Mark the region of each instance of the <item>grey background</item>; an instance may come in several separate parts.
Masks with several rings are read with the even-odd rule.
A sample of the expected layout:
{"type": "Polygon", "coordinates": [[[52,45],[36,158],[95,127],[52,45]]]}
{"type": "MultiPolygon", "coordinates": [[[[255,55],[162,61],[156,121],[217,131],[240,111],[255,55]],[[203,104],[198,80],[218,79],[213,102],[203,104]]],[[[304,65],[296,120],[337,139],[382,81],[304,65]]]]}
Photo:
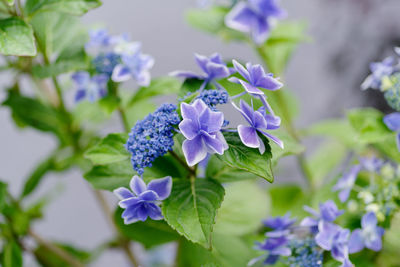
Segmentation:
{"type": "MultiPolygon", "coordinates": [[[[301,44],[296,51],[289,65],[285,78],[285,83],[301,101],[300,112],[297,122],[298,126],[305,126],[324,118],[342,115],[344,109],[369,104],[381,106],[381,96],[372,92],[365,93],[359,90],[359,85],[368,72],[367,62],[381,58],[398,42],[400,35],[400,0],[286,0],[281,3],[287,10],[290,18],[308,21],[308,33],[314,40],[301,44]]],[[[226,44],[215,38],[191,28],[184,22],[184,10],[196,6],[196,0],[104,0],[104,5],[84,16],[83,21],[85,26],[100,22],[114,34],[125,32],[130,33],[132,39],[141,41],[145,52],[154,56],[157,61],[152,71],[153,76],[164,75],[176,69],[197,70],[192,57],[194,52],[207,55],[218,52],[226,58],[235,58],[255,63],[260,62],[248,46],[237,44],[226,44]]],[[[34,229],[46,238],[65,241],[82,247],[91,249],[111,236],[110,228],[104,219],[87,184],[77,169],[62,175],[49,175],[32,199],[50,190],[55,198],[46,210],[44,220],[35,224],[34,229]]],[[[53,138],[30,129],[20,130],[14,125],[6,108],[0,108],[0,178],[9,182],[12,193],[19,193],[24,179],[33,167],[57,145],[53,138]]],[[[122,254],[112,251],[104,254],[93,266],[129,266],[122,254]]],[[[291,167],[288,171],[278,173],[277,182],[296,179],[297,172],[291,167]]],[[[0,81],[3,87],[8,84],[9,77],[3,75],[0,81]]],[[[25,266],[35,266],[28,254],[25,266]]],[[[0,101],[4,100],[4,91],[0,90],[0,101]]],[[[114,198],[109,195],[110,201],[115,203],[114,198]]],[[[116,127],[114,122],[109,129],[116,127]]]]}

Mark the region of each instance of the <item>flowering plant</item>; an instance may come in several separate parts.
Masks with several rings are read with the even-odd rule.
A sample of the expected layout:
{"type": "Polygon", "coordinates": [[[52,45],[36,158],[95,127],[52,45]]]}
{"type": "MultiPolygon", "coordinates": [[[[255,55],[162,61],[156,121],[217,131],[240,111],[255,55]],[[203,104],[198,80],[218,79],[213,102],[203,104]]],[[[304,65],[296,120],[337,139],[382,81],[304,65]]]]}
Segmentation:
{"type": "Polygon", "coordinates": [[[208,56],[194,54],[197,72],[177,70],[156,78],[150,75],[156,59],[143,52],[147,49],[126,34],[111,35],[104,29],[81,30],[78,17],[100,5],[100,0],[30,0],[24,1],[5,0],[0,2],[0,52],[4,58],[1,70],[14,77],[1,106],[10,110],[15,124],[21,128],[28,127],[54,136],[58,142],[54,151],[37,166],[25,181],[20,194],[12,194],[5,179],[0,184],[0,259],[2,266],[22,266],[30,254],[42,266],[83,266],[97,263],[98,257],[108,249],[121,249],[131,266],[320,266],[398,266],[400,187],[400,48],[395,49],[396,56],[370,65],[371,73],[361,85],[362,89],[381,90],[387,102],[396,112],[386,115],[373,108],[352,109],[347,112],[347,118],[328,120],[300,129],[295,126],[296,104],[284,80],[284,72],[288,61],[297,44],[306,40],[303,23],[286,21],[287,13],[277,0],[242,0],[188,11],[187,19],[192,26],[228,41],[236,41],[252,45],[260,59],[254,65],[240,57],[228,59],[218,52],[208,56]],[[85,249],[43,238],[35,231],[34,222],[42,218],[47,198],[36,199],[34,195],[49,172],[64,172],[75,167],[80,168],[83,177],[89,184],[115,231],[114,237],[95,248],[85,249]],[[288,156],[296,158],[303,181],[279,184],[280,159],[288,156]],[[121,129],[105,135],[102,130],[106,122],[114,119],[113,114],[119,115],[121,129]],[[319,137],[326,141],[312,153],[305,153],[304,140],[319,137]],[[154,97],[172,95],[175,99],[155,107],[154,97]],[[111,195],[115,201],[109,204],[105,194],[111,195]],[[67,89],[74,93],[69,102],[67,89]],[[23,77],[29,80],[29,87],[22,81],[23,77]]]}

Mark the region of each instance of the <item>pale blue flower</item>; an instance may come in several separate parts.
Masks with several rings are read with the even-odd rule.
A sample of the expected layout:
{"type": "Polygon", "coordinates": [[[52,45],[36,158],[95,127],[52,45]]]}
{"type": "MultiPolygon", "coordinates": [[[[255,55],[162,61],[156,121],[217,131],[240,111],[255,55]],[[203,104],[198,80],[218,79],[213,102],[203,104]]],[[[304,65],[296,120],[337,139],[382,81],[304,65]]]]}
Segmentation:
{"type": "Polygon", "coordinates": [[[91,102],[94,102],[103,97],[107,94],[107,83],[109,79],[107,75],[101,74],[91,77],[89,73],[84,71],[74,73],[71,77],[77,87],[77,91],[75,97],[76,102],[86,99],[91,102]]]}

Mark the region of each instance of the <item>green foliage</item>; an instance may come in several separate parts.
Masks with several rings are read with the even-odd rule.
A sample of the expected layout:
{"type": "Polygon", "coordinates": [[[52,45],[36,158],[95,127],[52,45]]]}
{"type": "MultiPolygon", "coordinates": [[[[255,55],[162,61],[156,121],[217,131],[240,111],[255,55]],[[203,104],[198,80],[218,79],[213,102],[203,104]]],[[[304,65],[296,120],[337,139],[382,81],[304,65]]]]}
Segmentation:
{"type": "Polygon", "coordinates": [[[265,144],[266,150],[263,155],[260,155],[259,150],[257,149],[246,147],[241,141],[237,133],[232,133],[228,132],[224,134],[226,140],[229,145],[229,149],[225,151],[223,155],[218,155],[218,158],[224,162],[228,165],[233,168],[237,168],[245,170],[249,172],[257,175],[265,179],[270,182],[273,182],[273,178],[271,158],[272,158],[271,149],[269,145],[267,140],[263,138],[265,144]]]}
{"type": "Polygon", "coordinates": [[[0,53],[4,55],[25,56],[35,56],[36,52],[35,39],[34,39],[32,27],[21,19],[15,17],[0,20],[0,53]]]}
{"type": "Polygon", "coordinates": [[[14,241],[10,241],[4,245],[2,259],[2,266],[5,267],[14,267],[23,266],[22,251],[18,244],[14,241]]]}
{"type": "Polygon", "coordinates": [[[253,181],[244,181],[230,184],[225,189],[225,197],[217,216],[216,224],[213,232],[227,235],[240,236],[253,233],[260,228],[262,220],[266,218],[268,214],[270,206],[270,199],[263,189],[253,181]]]}
{"type": "Polygon", "coordinates": [[[271,216],[282,216],[290,211],[293,216],[302,215],[303,213],[303,206],[306,202],[307,197],[299,186],[295,185],[280,185],[282,186],[277,186],[270,188],[269,192],[271,199],[271,216]]]}
{"type": "MultiPolygon", "coordinates": [[[[33,252],[37,260],[42,266],[55,267],[67,267],[72,265],[68,262],[67,262],[62,258],[46,247],[41,245],[39,245],[33,252]]],[[[69,254],[80,262],[85,263],[89,261],[91,257],[91,255],[88,251],[65,244],[53,243],[51,244],[55,246],[69,254]]]]}
{"type": "Polygon", "coordinates": [[[265,44],[258,48],[258,51],[264,60],[269,70],[273,73],[277,75],[281,75],[284,71],[291,55],[299,43],[306,40],[306,36],[304,35],[304,31],[306,27],[305,23],[293,22],[281,22],[272,30],[270,35],[268,39],[265,44]]]}
{"type": "Polygon", "coordinates": [[[162,211],[166,221],[171,227],[191,241],[199,244],[207,248],[211,248],[211,236],[218,208],[220,207],[224,196],[224,188],[218,183],[209,179],[201,179],[185,180],[181,179],[179,180],[174,180],[172,191],[170,197],[163,202],[162,211]]]}
{"type": "Polygon", "coordinates": [[[86,151],[85,156],[88,159],[95,165],[101,165],[124,161],[128,160],[131,156],[124,146],[128,138],[128,134],[122,133],[114,133],[108,135],[97,144],[86,151]]]}
{"type": "Polygon", "coordinates": [[[48,78],[54,76],[60,75],[61,74],[84,69],[87,69],[88,65],[88,64],[85,60],[83,55],[79,55],[68,59],[62,60],[58,60],[57,62],[47,65],[37,65],[33,66],[32,71],[33,76],[34,76],[41,79],[48,78]]]}
{"type": "Polygon", "coordinates": [[[297,155],[305,151],[305,147],[288,134],[287,132],[282,129],[278,129],[280,130],[274,130],[274,131],[270,133],[282,140],[284,144],[284,149],[280,148],[280,147],[273,143],[271,147],[272,159],[272,165],[276,165],[279,159],[290,155],[297,155]]]}
{"type": "Polygon", "coordinates": [[[164,221],[156,221],[149,219],[144,222],[138,222],[129,225],[125,225],[121,216],[123,209],[118,208],[115,213],[114,219],[119,230],[123,235],[123,236],[135,241],[139,242],[148,249],[148,248],[173,241],[179,239],[180,235],[174,230],[164,221]]]}
{"type": "Polygon", "coordinates": [[[1,181],[0,182],[0,214],[1,212],[5,206],[6,204],[7,188],[7,184],[1,181]]]}
{"type": "Polygon", "coordinates": [[[98,0],[27,0],[25,7],[26,12],[29,16],[33,16],[40,12],[53,11],[75,15],[81,16],[90,10],[100,6],[101,2],[98,0]]]}
{"type": "Polygon", "coordinates": [[[69,135],[68,125],[66,125],[67,117],[56,109],[39,101],[38,99],[23,96],[11,89],[8,93],[8,98],[1,105],[8,106],[11,110],[12,116],[18,126],[22,127],[29,126],[41,131],[54,133],[57,136],[62,144],[69,144],[74,136],[69,135]]]}

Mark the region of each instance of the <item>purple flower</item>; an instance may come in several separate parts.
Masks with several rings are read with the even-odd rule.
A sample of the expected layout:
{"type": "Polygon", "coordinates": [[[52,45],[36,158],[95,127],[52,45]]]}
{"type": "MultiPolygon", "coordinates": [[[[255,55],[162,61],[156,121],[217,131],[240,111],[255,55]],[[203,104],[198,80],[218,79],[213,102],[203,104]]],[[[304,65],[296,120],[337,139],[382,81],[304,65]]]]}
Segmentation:
{"type": "Polygon", "coordinates": [[[242,32],[246,32],[251,34],[253,39],[256,44],[261,44],[265,42],[273,25],[274,20],[282,18],[286,16],[286,12],[278,6],[277,0],[249,0],[246,2],[239,2],[228,14],[225,19],[225,24],[231,28],[242,32]]]}
{"type": "Polygon", "coordinates": [[[269,218],[263,221],[264,225],[275,230],[285,230],[287,229],[296,222],[296,219],[290,219],[290,213],[286,213],[285,215],[281,217],[279,216],[273,218],[269,218]]]}
{"type": "Polygon", "coordinates": [[[288,237],[289,231],[272,231],[274,232],[270,232],[266,233],[267,238],[263,243],[259,243],[258,245],[258,249],[268,251],[268,255],[263,264],[267,264],[271,265],[276,263],[280,256],[290,256],[291,254],[291,250],[288,245],[289,238],[288,237]]]}
{"type": "Polygon", "coordinates": [[[397,132],[396,141],[399,152],[400,150],[400,114],[399,112],[395,112],[385,116],[383,120],[387,127],[391,130],[397,132]]]}
{"type": "Polygon", "coordinates": [[[258,148],[262,155],[265,151],[265,147],[264,143],[260,137],[258,136],[258,132],[270,139],[282,148],[284,147],[283,142],[278,138],[266,132],[266,130],[272,130],[277,128],[276,122],[277,122],[274,116],[266,116],[262,114],[263,110],[261,111],[255,111],[244,101],[240,99],[240,109],[232,102],[232,104],[243,116],[249,124],[251,126],[241,125],[238,126],[238,131],[240,138],[244,145],[253,148],[258,148]]]}
{"type": "Polygon", "coordinates": [[[75,101],[77,102],[82,100],[86,98],[89,102],[94,102],[101,98],[105,96],[107,92],[107,83],[109,79],[107,75],[102,74],[91,77],[89,73],[84,71],[80,71],[73,74],[72,79],[75,83],[77,87],[77,92],[75,96],[75,101]]]}
{"type": "Polygon", "coordinates": [[[216,80],[225,78],[231,75],[234,71],[227,67],[221,56],[217,53],[215,53],[209,57],[203,56],[204,55],[195,54],[195,59],[198,65],[202,70],[204,74],[197,74],[193,72],[189,71],[176,71],[171,73],[170,75],[179,77],[188,78],[194,78],[204,80],[204,82],[200,90],[204,89],[205,85],[209,83],[213,83],[218,89],[222,87],[214,81],[216,80]]]}
{"type": "Polygon", "coordinates": [[[196,99],[193,104],[181,103],[181,113],[183,118],[178,127],[186,139],[183,143],[182,149],[189,166],[193,166],[206,158],[207,154],[212,154],[216,153],[222,155],[228,146],[224,137],[220,131],[224,121],[224,117],[222,112],[213,112],[201,99],[196,99]]]}
{"type": "Polygon", "coordinates": [[[369,172],[379,172],[384,163],[384,161],[383,160],[373,156],[369,157],[364,157],[360,158],[360,164],[362,167],[364,169],[369,172]]]}
{"type": "Polygon", "coordinates": [[[350,232],[348,229],[343,229],[339,226],[329,222],[324,221],[320,221],[318,225],[318,229],[319,231],[315,238],[316,243],[323,249],[331,252],[332,257],[338,261],[342,262],[342,267],[353,266],[349,260],[348,253],[348,243],[350,232]]]}
{"type": "Polygon", "coordinates": [[[114,190],[114,194],[120,199],[119,206],[126,210],[121,214],[125,224],[130,224],[139,221],[144,221],[149,217],[154,220],[161,220],[163,217],[159,205],[161,201],[169,197],[172,186],[172,178],[168,176],[164,178],[152,180],[147,186],[141,178],[135,175],[130,182],[131,192],[129,189],[122,187],[114,190]]]}
{"type": "Polygon", "coordinates": [[[320,204],[319,207],[320,212],[319,213],[313,209],[307,206],[304,206],[304,210],[308,212],[313,215],[314,218],[310,217],[307,217],[303,219],[300,225],[306,227],[310,227],[311,231],[315,233],[318,229],[318,225],[320,221],[331,222],[332,222],[339,216],[345,212],[342,210],[338,210],[337,206],[336,205],[332,200],[329,200],[324,203],[320,204]]]}
{"type": "Polygon", "coordinates": [[[129,80],[131,78],[135,79],[140,86],[149,86],[151,79],[149,70],[153,67],[154,63],[154,59],[150,56],[145,54],[142,54],[140,50],[138,50],[132,53],[126,53],[121,55],[121,63],[115,66],[112,75],[112,80],[115,82],[121,82],[129,80]]]}
{"type": "Polygon", "coordinates": [[[359,172],[360,172],[361,168],[361,166],[360,165],[356,165],[351,168],[349,172],[345,173],[341,179],[340,178],[334,187],[333,186],[333,191],[340,191],[339,194],[339,198],[342,203],[346,201],[348,198],[353,187],[359,172]]]}
{"type": "Polygon", "coordinates": [[[398,68],[398,62],[392,57],[387,57],[381,62],[374,62],[370,64],[370,69],[372,73],[365,80],[360,87],[364,90],[369,89],[367,88],[377,89],[381,89],[382,80],[385,76],[389,76],[395,72],[398,68]]]}
{"type": "Polygon", "coordinates": [[[353,231],[350,237],[349,244],[349,253],[355,253],[361,251],[365,247],[366,247],[372,250],[377,251],[381,250],[382,246],[382,241],[381,239],[384,233],[384,228],[377,226],[377,220],[376,216],[374,212],[367,212],[362,218],[361,223],[362,229],[357,229],[353,231]]]}
{"type": "Polygon", "coordinates": [[[112,43],[112,38],[105,29],[97,29],[95,30],[90,30],[89,33],[89,40],[85,45],[86,50],[97,49],[108,49],[112,43]]]}

